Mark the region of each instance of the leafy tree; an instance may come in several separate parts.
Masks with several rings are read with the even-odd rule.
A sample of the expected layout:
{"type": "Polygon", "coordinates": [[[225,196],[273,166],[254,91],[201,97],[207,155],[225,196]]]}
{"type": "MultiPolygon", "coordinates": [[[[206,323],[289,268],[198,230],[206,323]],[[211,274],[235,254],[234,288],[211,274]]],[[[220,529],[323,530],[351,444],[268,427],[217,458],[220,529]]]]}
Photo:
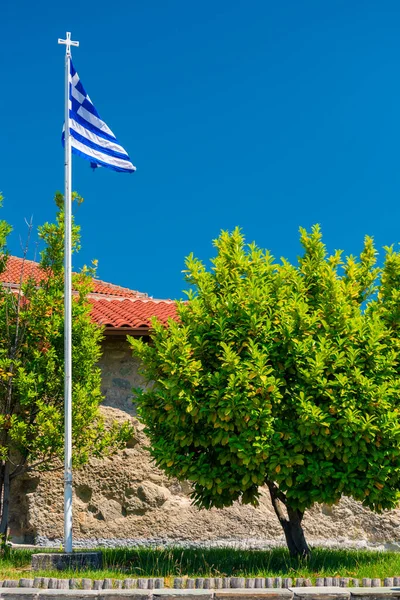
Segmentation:
{"type": "Polygon", "coordinates": [[[318,225],[308,233],[301,228],[302,255],[295,266],[283,259],[279,262],[254,244],[246,245],[240,230],[225,232],[215,241],[217,252],[211,271],[191,255],[187,260],[186,278],[192,289],[187,303],[177,303],[178,319],[165,328],[154,319],[152,345],[130,338],[134,353],[142,361],[149,388],[137,391],[139,413],[146,426],[155,463],[169,475],[193,482],[193,502],[201,508],[230,506],[237,499],[256,506],[260,487],[267,485],[276,514],[283,529],[290,553],[295,556],[310,554],[301,525],[305,511],[317,503],[337,504],[342,495],[350,496],[376,512],[395,507],[399,497],[400,457],[400,381],[399,377],[400,255],[387,247],[383,269],[376,268],[376,253],[372,239],[367,236],[359,258],[342,259],[339,251],[328,257],[318,225]]]}
{"type": "MultiPolygon", "coordinates": [[[[13,480],[27,471],[60,469],[63,465],[64,395],[64,326],[63,253],[64,231],[63,197],[58,193],[56,200],[58,211],[55,224],[47,223],[39,228],[39,238],[46,244],[40,259],[41,275],[39,281],[33,278],[25,260],[21,269],[19,289],[0,285],[0,537],[7,534],[11,485],[13,480]]],[[[129,425],[106,427],[97,409],[102,399],[100,389],[100,370],[96,365],[101,353],[102,330],[90,319],[90,304],[86,297],[92,288],[93,269],[85,268],[73,278],[74,293],[72,307],[72,327],[73,395],[72,410],[73,438],[73,461],[75,466],[83,465],[91,455],[102,456],[116,449],[131,433],[129,425]]],[[[6,244],[11,228],[5,221],[0,221],[0,273],[6,268],[8,256],[6,244]]],[[[79,250],[79,227],[73,223],[73,250],[79,250]]]]}

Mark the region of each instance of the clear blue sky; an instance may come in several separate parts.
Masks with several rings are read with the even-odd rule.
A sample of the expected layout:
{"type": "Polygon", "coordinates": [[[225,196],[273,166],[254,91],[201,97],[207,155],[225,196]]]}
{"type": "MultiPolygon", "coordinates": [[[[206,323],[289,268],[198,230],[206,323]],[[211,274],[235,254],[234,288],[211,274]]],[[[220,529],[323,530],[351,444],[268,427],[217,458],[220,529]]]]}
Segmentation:
{"type": "Polygon", "coordinates": [[[19,253],[19,235],[24,235],[24,218],[33,215],[36,225],[54,217],[53,192],[63,189],[63,152],[59,138],[63,120],[64,48],[56,44],[68,29],[81,46],[73,51],[74,64],[85,87],[101,115],[127,149],[138,171],[132,176],[100,169],[93,173],[86,161],[74,158],[73,187],[86,198],[76,215],[83,231],[83,250],[74,260],[75,268],[97,257],[100,278],[160,297],[181,297],[184,257],[191,251],[206,261],[213,253],[211,242],[221,230],[241,226],[248,240],[294,261],[299,252],[298,227],[320,223],[329,249],[342,248],[348,253],[358,252],[365,234],[374,235],[378,246],[400,242],[400,3],[395,0],[274,1],[270,0],[138,1],[114,2],[106,1],[2,0],[0,26],[1,108],[0,187],[6,199],[2,214],[16,229],[10,241],[12,253],[19,253]]]}

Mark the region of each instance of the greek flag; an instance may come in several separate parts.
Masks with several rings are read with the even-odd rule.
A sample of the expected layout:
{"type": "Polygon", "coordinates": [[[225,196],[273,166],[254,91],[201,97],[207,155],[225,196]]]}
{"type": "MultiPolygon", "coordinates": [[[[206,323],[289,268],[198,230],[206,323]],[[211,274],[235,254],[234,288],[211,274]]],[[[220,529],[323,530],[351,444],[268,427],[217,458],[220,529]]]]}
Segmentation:
{"type": "MultiPolygon", "coordinates": [[[[72,153],[79,155],[91,162],[92,168],[105,167],[116,171],[133,173],[136,169],[124,148],[120,146],[114,134],[100,117],[89,97],[85,91],[77,73],[70,60],[69,114],[70,118],[69,122],[71,141],[71,147],[72,153]]],[[[63,146],[65,138],[65,131],[63,131],[62,138],[63,146]]]]}

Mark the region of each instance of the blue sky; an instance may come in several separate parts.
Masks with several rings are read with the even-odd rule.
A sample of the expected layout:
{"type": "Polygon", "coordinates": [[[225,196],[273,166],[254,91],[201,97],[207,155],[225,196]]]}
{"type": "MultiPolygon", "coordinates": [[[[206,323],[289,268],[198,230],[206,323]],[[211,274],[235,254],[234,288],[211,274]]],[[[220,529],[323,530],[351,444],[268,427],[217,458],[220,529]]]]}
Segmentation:
{"type": "Polygon", "coordinates": [[[1,111],[0,188],[6,198],[2,214],[15,228],[9,243],[12,253],[20,253],[19,237],[25,235],[24,218],[33,215],[35,225],[54,218],[53,193],[63,189],[63,152],[59,138],[63,120],[64,48],[56,44],[68,29],[81,46],[73,51],[74,64],[85,87],[100,114],[129,153],[138,170],[133,176],[100,169],[93,173],[86,161],[76,157],[73,169],[73,188],[83,195],[86,202],[75,212],[82,229],[82,251],[74,260],[75,269],[97,257],[100,278],[160,297],[181,297],[184,257],[192,251],[205,261],[213,255],[212,240],[224,229],[241,226],[248,240],[294,261],[299,252],[298,227],[320,223],[329,249],[341,248],[347,253],[358,253],[365,233],[374,236],[378,247],[400,242],[400,3],[394,0],[269,1],[205,0],[200,3],[171,0],[111,2],[2,0],[0,24],[1,111]]]}

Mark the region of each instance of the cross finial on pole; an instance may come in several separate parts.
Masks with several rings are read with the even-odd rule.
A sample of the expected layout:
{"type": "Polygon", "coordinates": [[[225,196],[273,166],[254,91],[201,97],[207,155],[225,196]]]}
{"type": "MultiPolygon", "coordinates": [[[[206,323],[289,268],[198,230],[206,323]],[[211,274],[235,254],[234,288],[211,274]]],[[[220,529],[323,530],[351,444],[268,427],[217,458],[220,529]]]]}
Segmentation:
{"type": "Polygon", "coordinates": [[[67,55],[71,55],[70,47],[73,46],[79,46],[79,42],[77,41],[72,41],[71,38],[71,32],[66,32],[66,39],[64,40],[60,38],[58,40],[58,44],[61,44],[66,45],[66,53],[67,55]]]}

